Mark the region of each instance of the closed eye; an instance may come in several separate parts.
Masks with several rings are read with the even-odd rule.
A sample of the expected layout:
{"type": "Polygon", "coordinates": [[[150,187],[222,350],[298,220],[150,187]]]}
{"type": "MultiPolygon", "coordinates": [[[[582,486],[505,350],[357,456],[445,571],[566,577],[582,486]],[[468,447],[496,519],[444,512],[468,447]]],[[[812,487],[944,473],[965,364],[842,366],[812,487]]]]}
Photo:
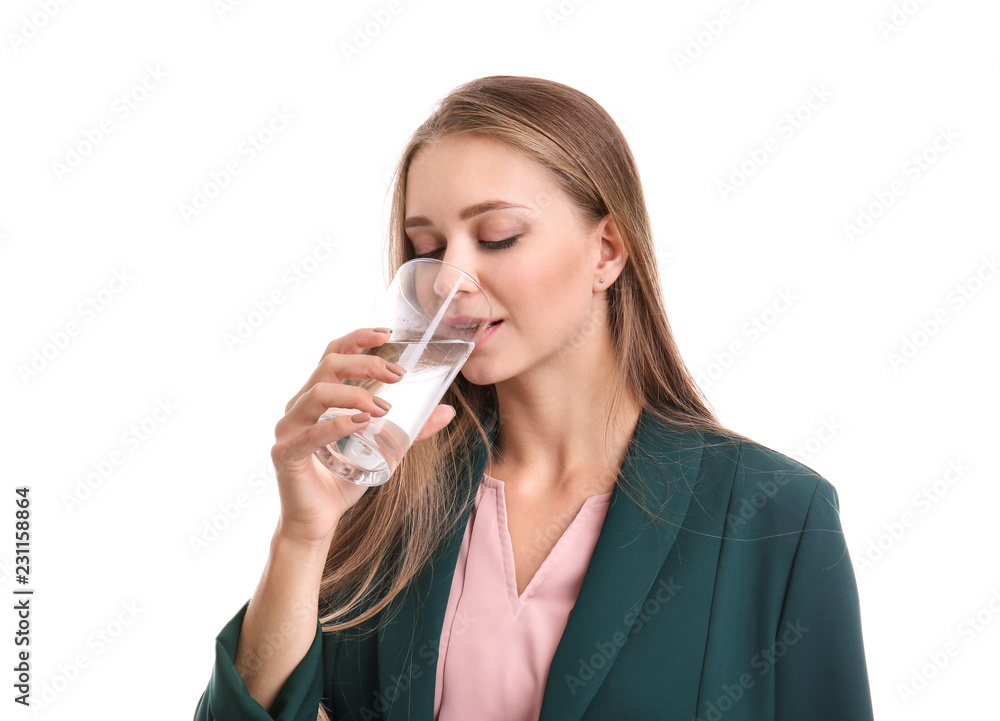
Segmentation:
{"type": "MultiPolygon", "coordinates": [[[[500,250],[511,247],[518,242],[520,236],[514,236],[510,238],[498,241],[480,241],[481,245],[490,250],[500,250]]],[[[414,257],[418,258],[431,258],[435,257],[443,251],[443,247],[414,257]]]]}

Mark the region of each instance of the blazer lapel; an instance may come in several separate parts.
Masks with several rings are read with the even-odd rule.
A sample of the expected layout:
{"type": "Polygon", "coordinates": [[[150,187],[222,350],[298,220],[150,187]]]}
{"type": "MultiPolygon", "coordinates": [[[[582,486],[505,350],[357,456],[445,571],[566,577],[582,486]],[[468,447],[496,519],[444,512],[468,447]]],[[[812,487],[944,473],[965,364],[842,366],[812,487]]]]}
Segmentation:
{"type": "MultiPolygon", "coordinates": [[[[608,673],[639,610],[649,594],[667,558],[687,514],[701,462],[704,439],[697,430],[679,430],[665,424],[644,410],[630,442],[595,549],[578,597],[551,663],[539,721],[575,721],[581,718],[608,673]],[[664,520],[653,525],[641,507],[626,494],[622,482],[637,490],[640,502],[664,520]]],[[[679,670],[688,678],[678,686],[691,689],[693,709],[702,664],[690,664],[689,649],[679,649],[683,665],[679,670]]],[[[683,679],[673,678],[670,687],[683,679]]]]}
{"type": "MultiPolygon", "coordinates": [[[[576,721],[581,718],[614,661],[619,647],[614,647],[614,654],[579,687],[567,682],[568,677],[578,677],[581,663],[595,655],[595,642],[613,640],[616,634],[629,631],[637,611],[650,592],[685,519],[702,459],[703,436],[695,430],[680,430],[665,424],[643,409],[631,439],[587,573],[552,662],[541,708],[540,721],[576,721]],[[662,521],[651,523],[641,506],[657,511],[662,521]]],[[[465,511],[429,565],[387,609],[389,620],[378,631],[380,695],[374,711],[382,711],[386,720],[432,719],[439,641],[457,559],[472,508],[465,511]]],[[[485,444],[478,442],[464,482],[476,485],[484,474],[487,457],[485,444]]],[[[684,684],[694,698],[697,692],[701,663],[683,665],[684,684]]],[[[495,417],[486,422],[491,445],[498,429],[495,417]]]]}
{"type": "MultiPolygon", "coordinates": [[[[378,656],[381,705],[375,711],[383,710],[386,721],[433,718],[437,663],[441,633],[458,556],[471,511],[468,507],[425,569],[410,584],[408,592],[397,597],[386,610],[390,619],[378,632],[378,656]]],[[[477,486],[485,471],[487,454],[486,445],[480,441],[476,445],[464,483],[477,486]]],[[[495,438],[498,425],[494,415],[484,423],[491,445],[495,438]]]]}

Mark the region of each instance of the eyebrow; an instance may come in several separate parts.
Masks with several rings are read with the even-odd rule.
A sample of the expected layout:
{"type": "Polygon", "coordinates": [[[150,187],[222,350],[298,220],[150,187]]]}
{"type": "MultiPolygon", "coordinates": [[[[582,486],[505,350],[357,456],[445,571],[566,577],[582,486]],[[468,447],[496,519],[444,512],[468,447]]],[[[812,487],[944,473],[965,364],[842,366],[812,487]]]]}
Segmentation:
{"type": "MultiPolygon", "coordinates": [[[[501,200],[491,200],[471,205],[465,208],[460,212],[459,217],[463,221],[492,210],[512,208],[523,208],[528,209],[528,206],[501,200]]],[[[422,216],[413,216],[405,219],[403,226],[405,228],[421,226],[429,226],[433,225],[429,218],[422,216]]]]}

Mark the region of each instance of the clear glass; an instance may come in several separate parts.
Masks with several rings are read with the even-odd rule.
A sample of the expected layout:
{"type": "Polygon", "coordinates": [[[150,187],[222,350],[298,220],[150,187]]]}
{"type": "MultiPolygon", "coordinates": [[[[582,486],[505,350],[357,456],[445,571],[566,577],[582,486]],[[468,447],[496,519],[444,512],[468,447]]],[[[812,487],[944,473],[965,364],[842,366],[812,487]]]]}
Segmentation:
{"type": "MultiPolygon", "coordinates": [[[[372,325],[392,329],[391,337],[382,345],[363,351],[401,366],[407,371],[401,380],[389,384],[375,379],[345,380],[345,384],[360,386],[389,402],[392,407],[383,417],[373,417],[365,428],[317,450],[315,455],[329,470],[345,480],[361,485],[376,486],[388,481],[405,453],[459,372],[492,319],[492,309],[482,289],[471,276],[455,266],[436,259],[425,258],[408,261],[401,266],[378,306],[372,325]]],[[[320,421],[357,413],[357,409],[331,408],[320,417],[320,421]]]]}

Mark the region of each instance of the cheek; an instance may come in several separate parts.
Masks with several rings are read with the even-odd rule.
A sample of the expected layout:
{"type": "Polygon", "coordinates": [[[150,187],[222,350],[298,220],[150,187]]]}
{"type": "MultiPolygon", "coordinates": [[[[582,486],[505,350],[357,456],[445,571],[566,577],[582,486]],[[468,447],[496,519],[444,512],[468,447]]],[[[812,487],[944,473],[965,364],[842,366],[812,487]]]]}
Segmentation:
{"type": "Polygon", "coordinates": [[[590,277],[581,264],[568,265],[565,256],[550,263],[526,263],[513,270],[505,292],[507,299],[506,305],[520,328],[533,333],[539,333],[547,339],[556,341],[567,333],[572,334],[580,325],[588,320],[593,304],[593,296],[590,277]]]}
{"type": "Polygon", "coordinates": [[[557,237],[544,239],[545,247],[538,252],[526,253],[517,260],[509,269],[509,278],[513,288],[521,289],[530,294],[540,292],[558,298],[575,289],[578,293],[582,287],[589,287],[588,272],[585,267],[587,260],[578,240],[574,238],[557,237]]]}
{"type": "Polygon", "coordinates": [[[566,303],[569,283],[569,274],[565,267],[560,267],[537,259],[521,262],[511,268],[505,286],[504,293],[512,310],[517,309],[517,321],[526,326],[548,324],[552,315],[561,312],[560,307],[566,303]]]}

